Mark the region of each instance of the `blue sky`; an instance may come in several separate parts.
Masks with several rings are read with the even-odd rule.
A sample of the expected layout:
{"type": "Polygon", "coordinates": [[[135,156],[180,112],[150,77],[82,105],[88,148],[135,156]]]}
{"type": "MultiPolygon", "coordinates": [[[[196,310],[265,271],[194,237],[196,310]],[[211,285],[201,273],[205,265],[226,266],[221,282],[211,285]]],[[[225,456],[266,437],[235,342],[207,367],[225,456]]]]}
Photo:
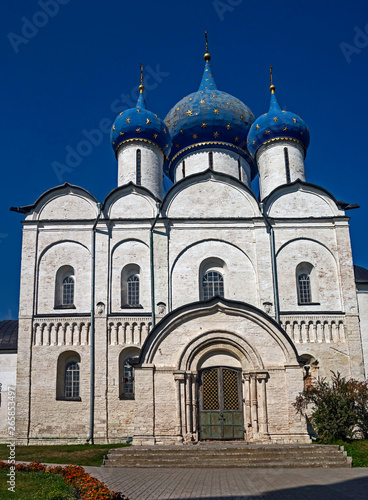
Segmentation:
{"type": "Polygon", "coordinates": [[[88,2],[84,0],[3,0],[3,14],[0,20],[0,36],[2,97],[0,118],[2,163],[0,249],[3,266],[0,290],[0,319],[17,318],[21,247],[21,215],[9,211],[9,207],[31,204],[47,189],[66,181],[86,188],[101,201],[117,184],[117,166],[107,133],[102,133],[95,146],[67,172],[55,174],[55,162],[64,165],[68,151],[75,150],[88,133],[99,128],[103,119],[113,120],[118,112],[134,100],[139,82],[139,62],[145,66],[148,90],[146,100],[149,108],[163,118],[175,103],[198,88],[203,71],[204,31],[208,30],[212,69],[218,88],[234,95],[247,104],[256,116],[268,110],[269,101],[269,64],[273,65],[277,96],[281,106],[300,115],[310,127],[311,141],[306,161],[307,181],[323,186],[339,199],[360,205],[360,209],[349,212],[354,260],[357,265],[368,267],[366,219],[368,214],[366,141],[367,125],[368,39],[368,5],[366,1],[326,0],[322,2],[295,0],[252,2],[245,0],[171,0],[130,2],[119,0],[88,2]]]}

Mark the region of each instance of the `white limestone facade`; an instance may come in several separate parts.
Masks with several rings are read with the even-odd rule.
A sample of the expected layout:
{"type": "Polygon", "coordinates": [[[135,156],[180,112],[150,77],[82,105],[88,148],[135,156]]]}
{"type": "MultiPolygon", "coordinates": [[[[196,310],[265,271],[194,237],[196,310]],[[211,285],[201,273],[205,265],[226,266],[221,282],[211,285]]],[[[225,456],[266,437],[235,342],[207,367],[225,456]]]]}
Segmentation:
{"type": "Polygon", "coordinates": [[[45,192],[34,204],[14,209],[24,215],[18,331],[16,434],[18,444],[81,443],[116,443],[132,438],[134,444],[177,444],[207,440],[244,440],[254,443],[309,443],[306,421],[296,414],[293,402],[306,385],[319,377],[330,377],[331,370],[363,381],[368,360],[368,280],[356,289],[346,204],[337,201],[329,191],[305,180],[304,161],[310,133],[300,118],[275,106],[257,121],[248,108],[233,97],[216,89],[206,52],[206,66],[200,90],[179,102],[165,124],[143,106],[121,112],[112,129],[112,142],[117,156],[118,184],[100,204],[88,191],[67,183],[45,192]],[[257,169],[260,177],[260,201],[250,188],[257,169]],[[174,183],[163,197],[163,171],[169,172],[174,183]],[[171,134],[174,152],[170,154],[171,134]]]}

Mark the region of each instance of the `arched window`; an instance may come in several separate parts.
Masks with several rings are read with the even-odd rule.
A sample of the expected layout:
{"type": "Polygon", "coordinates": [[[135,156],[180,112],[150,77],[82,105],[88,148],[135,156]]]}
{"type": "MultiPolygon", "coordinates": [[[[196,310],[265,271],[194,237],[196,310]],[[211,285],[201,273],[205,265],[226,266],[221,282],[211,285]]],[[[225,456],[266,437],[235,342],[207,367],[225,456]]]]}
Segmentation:
{"type": "Polygon", "coordinates": [[[121,273],[121,307],[126,308],[141,307],[140,302],[140,267],[136,264],[129,264],[124,267],[121,273]]]}
{"type": "Polygon", "coordinates": [[[62,305],[70,305],[74,304],[74,279],[72,276],[68,276],[64,278],[63,282],[62,301],[62,305]]]}
{"type": "Polygon", "coordinates": [[[309,274],[305,273],[301,274],[300,273],[298,277],[299,297],[299,302],[302,303],[309,303],[312,301],[311,298],[311,293],[310,278],[309,274]]]}
{"type": "Polygon", "coordinates": [[[215,296],[224,297],[224,288],[223,277],[220,272],[214,271],[208,271],[203,277],[202,282],[203,300],[207,300],[215,296]]]}
{"type": "Polygon", "coordinates": [[[80,386],[80,376],[79,365],[76,361],[72,361],[67,364],[65,370],[65,378],[64,393],[65,399],[72,399],[79,398],[80,386]]]}
{"type": "Polygon", "coordinates": [[[286,173],[286,182],[289,184],[291,181],[290,174],[289,157],[288,153],[288,149],[286,146],[284,149],[285,171],[286,173]]]}
{"type": "Polygon", "coordinates": [[[70,309],[75,308],[74,301],[75,303],[75,275],[73,267],[68,265],[64,265],[57,270],[55,281],[55,301],[54,301],[56,309],[70,309]]]}
{"type": "Polygon", "coordinates": [[[141,185],[141,150],[139,149],[137,149],[136,154],[136,183],[137,185],[141,185]]]}
{"type": "Polygon", "coordinates": [[[127,303],[130,307],[131,306],[139,305],[139,276],[135,274],[130,276],[129,276],[127,280],[127,299],[128,297],[127,303]]]}
{"type": "Polygon", "coordinates": [[[314,284],[314,291],[312,294],[312,279],[314,275],[313,271],[314,269],[310,263],[304,262],[298,265],[296,269],[297,291],[298,298],[298,302],[300,305],[307,304],[311,304],[317,302],[315,297],[313,297],[316,291],[316,284],[314,284]]]}
{"type": "Polygon", "coordinates": [[[119,360],[119,399],[134,399],[135,392],[134,379],[134,369],[131,363],[131,359],[138,356],[140,352],[138,348],[129,348],[124,350],[120,353],[119,360]]]}
{"type": "Polygon", "coordinates": [[[209,152],[209,167],[212,171],[213,169],[213,152],[209,152]]]}
{"type": "Polygon", "coordinates": [[[56,400],[69,400],[80,401],[80,373],[81,359],[79,353],[72,351],[66,351],[61,353],[58,359],[57,366],[56,395],[56,400]]]}

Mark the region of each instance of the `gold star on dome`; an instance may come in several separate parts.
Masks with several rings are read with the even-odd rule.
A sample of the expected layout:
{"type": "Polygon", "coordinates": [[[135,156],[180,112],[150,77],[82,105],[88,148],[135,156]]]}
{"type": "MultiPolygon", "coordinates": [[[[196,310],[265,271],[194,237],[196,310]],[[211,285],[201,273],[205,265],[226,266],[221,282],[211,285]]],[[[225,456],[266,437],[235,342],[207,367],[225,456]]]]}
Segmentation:
{"type": "Polygon", "coordinates": [[[182,129],[180,130],[180,134],[183,134],[184,133],[182,129]]]}
{"type": "Polygon", "coordinates": [[[136,110],[139,114],[141,111],[141,110],[137,108],[136,110]]]}
{"type": "Polygon", "coordinates": [[[192,135],[193,139],[197,139],[198,135],[197,137],[197,134],[194,134],[192,135]]]}
{"type": "Polygon", "coordinates": [[[115,125],[113,125],[112,130],[115,131],[115,125]]]}
{"type": "Polygon", "coordinates": [[[257,131],[260,127],[257,123],[256,128],[257,131]]]}
{"type": "Polygon", "coordinates": [[[168,144],[167,145],[166,143],[165,148],[168,148],[168,144]]]}
{"type": "Polygon", "coordinates": [[[129,119],[128,117],[125,121],[127,122],[125,123],[130,123],[131,121],[130,117],[129,119]]]}
{"type": "Polygon", "coordinates": [[[189,116],[192,116],[193,112],[192,114],[192,110],[189,110],[185,113],[189,116]]]}
{"type": "Polygon", "coordinates": [[[115,146],[115,142],[113,142],[113,146],[115,146]]]}
{"type": "Polygon", "coordinates": [[[214,135],[215,139],[216,138],[220,135],[219,134],[216,130],[213,135],[214,135]]]}
{"type": "Polygon", "coordinates": [[[207,127],[207,123],[203,122],[201,125],[202,128],[206,128],[207,127]]]}
{"type": "Polygon", "coordinates": [[[122,115],[123,112],[121,112],[120,111],[119,116],[122,115]]]}
{"type": "Polygon", "coordinates": [[[208,79],[208,78],[204,80],[206,81],[210,80],[208,79]]]}
{"type": "Polygon", "coordinates": [[[286,111],[284,110],[282,110],[282,113],[286,113],[286,111]]]}
{"type": "Polygon", "coordinates": [[[170,127],[170,123],[167,123],[167,127],[169,128],[170,127]]]}
{"type": "Polygon", "coordinates": [[[236,100],[238,101],[235,102],[240,104],[240,101],[236,100]]]}
{"type": "Polygon", "coordinates": [[[202,99],[201,101],[200,99],[200,104],[202,104],[206,102],[202,99]]]}
{"type": "Polygon", "coordinates": [[[286,125],[283,130],[283,131],[287,132],[285,131],[288,131],[288,127],[286,125]]]}
{"type": "Polygon", "coordinates": [[[158,115],[156,113],[155,116],[156,117],[158,118],[158,115]]]}
{"type": "Polygon", "coordinates": [[[164,128],[163,131],[165,134],[167,133],[166,128],[164,128]]]}
{"type": "Polygon", "coordinates": [[[226,127],[229,131],[231,129],[231,125],[229,124],[228,123],[226,127]]]}
{"type": "Polygon", "coordinates": [[[138,127],[136,130],[137,133],[140,133],[141,131],[140,127],[139,129],[138,127]]]}
{"type": "Polygon", "coordinates": [[[274,117],[273,120],[275,122],[279,121],[278,120],[278,117],[274,117]]]}
{"type": "Polygon", "coordinates": [[[293,119],[293,122],[296,123],[297,123],[297,121],[294,117],[293,119]]]}
{"type": "Polygon", "coordinates": [[[219,110],[218,109],[214,109],[214,112],[215,114],[219,114],[219,110]]]}
{"type": "Polygon", "coordinates": [[[215,98],[218,96],[215,94],[213,94],[212,97],[215,98]]]}
{"type": "Polygon", "coordinates": [[[211,77],[212,77],[212,74],[208,75],[211,77]]]}
{"type": "Polygon", "coordinates": [[[208,69],[207,67],[205,70],[206,72],[210,70],[208,69]]]}
{"type": "Polygon", "coordinates": [[[193,98],[189,98],[189,101],[193,100],[193,98]]]}
{"type": "Polygon", "coordinates": [[[226,105],[230,105],[230,102],[226,102],[226,105]]]}
{"type": "Polygon", "coordinates": [[[242,116],[241,114],[240,119],[243,120],[244,118],[243,114],[242,116]]]}
{"type": "Polygon", "coordinates": [[[213,85],[213,83],[210,83],[210,85],[213,85]]]}
{"type": "Polygon", "coordinates": [[[176,144],[175,147],[178,148],[179,148],[179,144],[176,144]]]}
{"type": "Polygon", "coordinates": [[[147,117],[146,122],[146,124],[151,124],[151,122],[147,117]]]}
{"type": "Polygon", "coordinates": [[[249,144],[249,139],[247,139],[247,144],[249,144]]]}
{"type": "Polygon", "coordinates": [[[120,135],[123,136],[124,134],[124,132],[120,132],[120,135]]]}
{"type": "Polygon", "coordinates": [[[235,137],[234,141],[235,139],[235,142],[237,142],[239,141],[239,137],[235,137]]]}
{"type": "Polygon", "coordinates": [[[257,144],[256,143],[255,139],[253,142],[253,145],[257,144]]]}
{"type": "Polygon", "coordinates": [[[264,113],[263,116],[266,116],[267,114],[268,113],[264,113]]]}
{"type": "Polygon", "coordinates": [[[204,91],[200,91],[200,93],[204,93],[204,91]]]}
{"type": "Polygon", "coordinates": [[[155,140],[158,136],[158,134],[156,132],[154,135],[155,140]]]}
{"type": "Polygon", "coordinates": [[[270,133],[270,131],[268,129],[266,132],[266,135],[269,135],[270,133]]]}
{"type": "Polygon", "coordinates": [[[176,110],[179,111],[180,109],[180,107],[177,107],[176,110]]]}

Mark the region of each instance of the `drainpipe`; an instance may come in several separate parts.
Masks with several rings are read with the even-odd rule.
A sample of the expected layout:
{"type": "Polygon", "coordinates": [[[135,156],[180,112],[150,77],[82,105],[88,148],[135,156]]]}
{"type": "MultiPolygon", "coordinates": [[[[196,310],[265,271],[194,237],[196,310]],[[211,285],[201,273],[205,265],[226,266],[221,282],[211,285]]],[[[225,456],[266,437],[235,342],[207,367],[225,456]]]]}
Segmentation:
{"type": "Polygon", "coordinates": [[[272,274],[274,294],[275,312],[275,318],[277,323],[280,324],[280,317],[279,294],[278,287],[277,270],[275,248],[275,242],[274,231],[272,226],[264,210],[264,204],[260,202],[260,209],[269,233],[270,237],[271,262],[272,268],[272,274]]]}
{"type": "Polygon", "coordinates": [[[154,277],[154,262],[153,239],[153,231],[160,214],[160,211],[159,204],[157,204],[157,214],[150,228],[150,260],[151,282],[151,299],[152,321],[152,328],[156,327],[155,326],[155,300],[154,277]]]}
{"type": "Polygon", "coordinates": [[[92,229],[91,254],[91,303],[90,322],[91,326],[90,333],[90,344],[91,346],[90,357],[90,406],[89,434],[86,442],[94,443],[94,419],[95,373],[95,305],[94,307],[95,299],[95,241],[96,227],[99,221],[101,214],[101,209],[102,203],[97,203],[98,213],[92,229]]]}

